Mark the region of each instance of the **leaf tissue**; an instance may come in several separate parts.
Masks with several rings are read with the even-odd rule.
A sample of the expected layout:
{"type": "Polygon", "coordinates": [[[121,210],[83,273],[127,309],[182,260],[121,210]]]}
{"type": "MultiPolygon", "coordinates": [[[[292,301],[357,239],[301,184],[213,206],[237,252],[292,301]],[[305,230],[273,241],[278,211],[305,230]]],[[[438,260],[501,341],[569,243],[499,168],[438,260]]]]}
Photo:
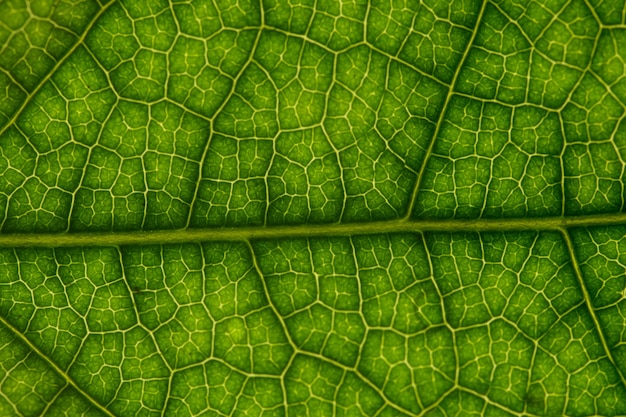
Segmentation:
{"type": "Polygon", "coordinates": [[[0,416],[273,416],[626,416],[626,6],[623,0],[5,0],[0,3],[0,416]]]}

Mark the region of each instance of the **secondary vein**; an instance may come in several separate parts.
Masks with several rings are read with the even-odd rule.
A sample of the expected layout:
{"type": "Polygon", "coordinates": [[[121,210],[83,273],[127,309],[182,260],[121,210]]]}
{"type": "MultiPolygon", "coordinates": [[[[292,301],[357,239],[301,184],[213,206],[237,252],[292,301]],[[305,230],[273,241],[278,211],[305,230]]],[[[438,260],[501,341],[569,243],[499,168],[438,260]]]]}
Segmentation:
{"type": "Polygon", "coordinates": [[[417,201],[417,197],[422,185],[426,173],[427,163],[433,152],[436,140],[439,135],[444,118],[449,106],[452,96],[454,95],[458,77],[471,49],[478,31],[485,9],[487,1],[484,1],[477,17],[474,29],[464,51],[462,56],[454,73],[447,94],[437,121],[434,133],[427,148],[410,197],[408,210],[405,214],[405,218],[409,218],[413,213],[417,201]]]}
{"type": "MultiPolygon", "coordinates": [[[[40,358],[66,381],[66,386],[71,386],[104,415],[110,417],[116,417],[107,408],[102,405],[84,390],[62,369],[49,357],[45,354],[37,347],[21,332],[10,323],[0,314],[0,324],[10,331],[13,335],[23,343],[36,355],[40,358]]],[[[65,389],[64,386],[61,390],[65,389]]]]}
{"type": "Polygon", "coordinates": [[[72,46],[56,63],[39,82],[33,90],[23,101],[18,109],[14,113],[4,127],[0,128],[0,136],[2,136],[17,120],[25,108],[46,83],[49,80],[56,74],[58,69],[65,63],[66,59],[72,55],[80,46],[84,44],[84,41],[91,29],[99,19],[109,8],[109,7],[116,2],[111,1],[103,6],[94,16],[83,32],[81,36],[77,38],[75,42],[72,46]]]}

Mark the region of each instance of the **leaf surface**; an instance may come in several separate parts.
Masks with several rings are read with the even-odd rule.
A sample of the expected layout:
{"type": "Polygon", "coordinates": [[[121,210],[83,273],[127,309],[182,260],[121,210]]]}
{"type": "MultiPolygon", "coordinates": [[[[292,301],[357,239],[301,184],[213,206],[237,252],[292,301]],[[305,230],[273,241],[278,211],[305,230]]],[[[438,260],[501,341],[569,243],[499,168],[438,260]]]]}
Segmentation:
{"type": "Polygon", "coordinates": [[[35,1],[8,0],[0,4],[0,416],[467,416],[613,416],[626,414],[626,226],[625,204],[626,8],[623,1],[429,0],[353,0],[35,1]]]}

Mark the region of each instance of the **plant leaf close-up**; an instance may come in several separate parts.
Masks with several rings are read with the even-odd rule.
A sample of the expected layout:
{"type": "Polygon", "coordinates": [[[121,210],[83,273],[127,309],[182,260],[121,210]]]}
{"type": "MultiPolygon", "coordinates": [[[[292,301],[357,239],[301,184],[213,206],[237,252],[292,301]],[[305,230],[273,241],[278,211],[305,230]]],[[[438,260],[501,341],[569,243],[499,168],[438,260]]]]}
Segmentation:
{"type": "Polygon", "coordinates": [[[0,0],[0,416],[355,416],[626,416],[626,4],[619,0],[0,0]]]}

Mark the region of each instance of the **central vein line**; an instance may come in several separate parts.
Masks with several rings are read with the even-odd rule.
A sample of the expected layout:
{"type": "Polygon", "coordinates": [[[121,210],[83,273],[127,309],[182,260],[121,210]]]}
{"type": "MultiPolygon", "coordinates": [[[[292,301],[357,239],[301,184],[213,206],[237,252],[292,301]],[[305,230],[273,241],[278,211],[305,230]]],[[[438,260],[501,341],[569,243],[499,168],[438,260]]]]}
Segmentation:
{"type": "Polygon", "coordinates": [[[559,231],[575,227],[584,227],[626,225],[626,213],[616,213],[584,216],[501,219],[433,219],[411,220],[399,219],[366,223],[316,224],[281,226],[260,226],[256,227],[184,229],[149,231],[135,231],[66,233],[0,234],[0,247],[49,247],[147,245],[208,241],[241,241],[263,239],[297,238],[333,236],[346,236],[391,233],[446,232],[505,232],[533,230],[538,231],[559,231]]]}

